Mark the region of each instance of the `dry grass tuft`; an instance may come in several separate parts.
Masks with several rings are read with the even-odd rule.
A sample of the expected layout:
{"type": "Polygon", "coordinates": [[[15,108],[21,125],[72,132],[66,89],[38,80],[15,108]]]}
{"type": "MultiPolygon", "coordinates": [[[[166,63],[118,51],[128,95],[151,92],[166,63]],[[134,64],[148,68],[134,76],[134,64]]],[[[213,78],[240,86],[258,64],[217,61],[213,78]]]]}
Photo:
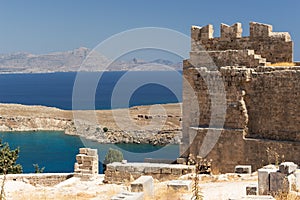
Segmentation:
{"type": "Polygon", "coordinates": [[[294,193],[288,193],[290,194],[286,193],[281,193],[275,196],[275,198],[277,200],[300,200],[300,196],[298,196],[294,193]]]}
{"type": "Polygon", "coordinates": [[[146,197],[145,200],[182,200],[185,198],[182,196],[188,192],[181,190],[174,190],[165,186],[161,186],[160,188],[155,191],[155,193],[154,197],[146,197]]]}
{"type": "Polygon", "coordinates": [[[277,63],[274,63],[266,65],[269,66],[284,66],[288,67],[292,66],[296,66],[295,63],[291,62],[281,62],[277,63]]]}

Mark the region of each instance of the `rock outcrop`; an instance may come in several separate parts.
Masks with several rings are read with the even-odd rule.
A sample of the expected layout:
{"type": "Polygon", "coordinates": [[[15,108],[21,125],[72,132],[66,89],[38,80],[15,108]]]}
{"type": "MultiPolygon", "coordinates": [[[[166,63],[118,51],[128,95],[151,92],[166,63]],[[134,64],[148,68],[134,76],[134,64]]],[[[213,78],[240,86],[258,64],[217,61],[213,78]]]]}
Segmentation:
{"type": "MultiPolygon", "coordinates": [[[[63,131],[65,134],[81,136],[85,138],[97,141],[101,143],[144,143],[156,145],[177,144],[180,142],[181,128],[181,111],[180,104],[170,104],[162,105],[167,112],[164,116],[153,116],[148,113],[150,106],[141,106],[130,108],[129,110],[132,122],[138,126],[135,128],[125,128],[119,127],[114,118],[112,110],[84,111],[69,111],[41,106],[29,106],[14,104],[0,104],[0,132],[27,131],[63,131]],[[142,128],[147,126],[152,120],[158,120],[158,122],[164,123],[161,129],[156,129],[142,128]],[[98,123],[92,123],[89,119],[89,115],[96,114],[98,119],[98,123]],[[77,119],[75,121],[73,116],[80,115],[82,119],[77,119]]],[[[127,117],[128,109],[121,109],[117,112],[123,117],[127,117]]]]}

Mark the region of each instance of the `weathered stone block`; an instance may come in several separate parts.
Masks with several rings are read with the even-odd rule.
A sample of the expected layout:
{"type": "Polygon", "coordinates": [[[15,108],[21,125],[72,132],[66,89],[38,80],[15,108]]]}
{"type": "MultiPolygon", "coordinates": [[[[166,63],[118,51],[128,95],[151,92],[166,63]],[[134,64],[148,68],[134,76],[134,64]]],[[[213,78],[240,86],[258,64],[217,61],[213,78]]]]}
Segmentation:
{"type": "Polygon", "coordinates": [[[87,155],[90,156],[97,156],[98,154],[98,153],[97,149],[88,149],[87,155]]]}
{"type": "Polygon", "coordinates": [[[134,166],[134,170],[135,172],[144,173],[145,171],[145,166],[134,166]]]}
{"type": "Polygon", "coordinates": [[[246,186],[246,195],[257,195],[257,185],[248,185],[250,186],[246,186]]]}
{"type": "Polygon", "coordinates": [[[81,161],[82,163],[83,157],[86,155],[82,154],[77,154],[76,157],[76,161],[81,161]]]}
{"type": "Polygon", "coordinates": [[[270,175],[270,192],[273,194],[283,193],[287,193],[291,191],[293,186],[295,186],[295,176],[292,174],[287,176],[286,174],[282,174],[281,172],[271,172],[270,175]]]}
{"type": "Polygon", "coordinates": [[[278,170],[274,169],[259,169],[258,172],[258,194],[261,195],[268,195],[270,191],[270,174],[271,172],[275,172],[278,170]]]}
{"type": "Polygon", "coordinates": [[[153,180],[152,176],[142,176],[138,178],[138,179],[131,183],[131,191],[134,192],[144,192],[145,195],[149,196],[153,196],[154,194],[154,187],[153,180]]]}
{"type": "Polygon", "coordinates": [[[279,167],[279,171],[284,174],[290,174],[294,172],[297,168],[298,167],[295,163],[291,162],[284,162],[280,164],[279,167]]]}
{"type": "Polygon", "coordinates": [[[191,191],[192,185],[192,181],[190,180],[171,180],[173,181],[169,181],[167,185],[169,187],[167,188],[171,188],[175,190],[191,191]]]}
{"type": "Polygon", "coordinates": [[[146,167],[144,172],[146,173],[144,174],[153,174],[151,173],[156,174],[162,173],[161,172],[161,168],[159,167],[152,166],[154,167],[146,167]]]}
{"type": "Polygon", "coordinates": [[[79,148],[79,154],[85,154],[86,155],[88,151],[88,148],[79,148]]]}
{"type": "Polygon", "coordinates": [[[171,174],[172,172],[171,168],[169,167],[164,167],[166,168],[162,168],[161,171],[162,174],[171,174]]]}
{"type": "Polygon", "coordinates": [[[252,170],[251,172],[251,165],[237,165],[235,168],[235,173],[244,174],[251,174],[252,170]]]}
{"type": "Polygon", "coordinates": [[[115,171],[115,166],[111,164],[107,164],[106,167],[106,171],[115,171]]]}
{"type": "Polygon", "coordinates": [[[95,156],[85,156],[83,157],[84,161],[92,161],[97,159],[97,157],[95,156]]]}
{"type": "Polygon", "coordinates": [[[178,168],[172,168],[171,170],[173,175],[182,175],[182,169],[178,168]]]}

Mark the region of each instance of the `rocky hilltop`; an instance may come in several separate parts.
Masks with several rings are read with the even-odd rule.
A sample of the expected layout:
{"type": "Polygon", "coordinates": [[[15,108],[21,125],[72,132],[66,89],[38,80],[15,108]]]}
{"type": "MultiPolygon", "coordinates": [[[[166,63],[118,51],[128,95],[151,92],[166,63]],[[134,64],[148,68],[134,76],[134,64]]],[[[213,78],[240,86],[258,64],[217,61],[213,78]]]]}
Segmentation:
{"type": "Polygon", "coordinates": [[[128,118],[127,114],[129,110],[130,121],[137,126],[128,128],[120,127],[115,121],[112,110],[82,111],[70,111],[41,106],[28,106],[16,104],[0,104],[0,131],[4,132],[17,131],[63,131],[67,134],[73,135],[77,135],[103,143],[149,143],[154,145],[175,144],[179,143],[179,136],[181,133],[181,104],[168,104],[157,106],[139,106],[128,109],[122,109],[114,110],[120,118],[128,118]],[[154,122],[164,125],[160,128],[149,128],[149,125],[154,122]],[[161,115],[154,115],[148,113],[158,113],[158,109],[165,109],[165,114],[161,115]],[[98,123],[94,123],[89,117],[96,114],[98,123]],[[74,120],[74,116],[76,116],[76,120],[74,120]]]}
{"type": "MultiPolygon", "coordinates": [[[[134,58],[131,60],[118,60],[112,63],[108,69],[106,69],[108,64],[111,63],[109,59],[97,52],[84,47],[81,47],[70,51],[60,52],[55,52],[47,54],[40,55],[22,52],[18,53],[4,54],[0,54],[0,73],[40,73],[59,72],[63,72],[78,71],[83,62],[85,67],[83,71],[101,71],[105,70],[114,71],[124,71],[132,69],[137,66],[144,65],[143,70],[153,70],[153,66],[160,65],[166,65],[178,70],[182,70],[182,63],[174,63],[168,60],[158,59],[151,61],[145,61],[134,58]],[[89,58],[86,60],[87,56],[89,58]]],[[[157,67],[154,68],[157,70],[157,67]]]]}

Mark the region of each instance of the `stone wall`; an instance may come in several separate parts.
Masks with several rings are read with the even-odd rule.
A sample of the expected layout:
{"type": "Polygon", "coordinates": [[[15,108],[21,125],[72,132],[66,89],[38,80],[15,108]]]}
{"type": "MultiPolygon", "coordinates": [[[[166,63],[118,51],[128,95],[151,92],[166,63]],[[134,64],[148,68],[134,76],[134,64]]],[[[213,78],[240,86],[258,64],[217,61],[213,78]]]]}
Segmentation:
{"type": "Polygon", "coordinates": [[[221,35],[218,39],[213,37],[213,25],[208,25],[204,27],[192,26],[191,30],[192,42],[192,52],[202,50],[211,51],[222,51],[231,49],[232,50],[245,50],[247,49],[255,51],[255,54],[260,55],[264,58],[269,62],[275,63],[280,62],[293,62],[293,43],[290,36],[288,32],[272,32],[272,26],[270,25],[251,22],[250,25],[250,36],[242,37],[242,27],[240,23],[237,23],[231,26],[221,24],[221,35]]]}
{"type": "Polygon", "coordinates": [[[246,93],[245,98],[249,119],[248,128],[248,137],[259,138],[300,142],[300,87],[299,83],[300,79],[300,67],[295,67],[289,68],[285,67],[281,68],[271,67],[273,68],[260,68],[257,70],[251,72],[251,81],[244,84],[244,89],[246,93]]]}
{"type": "Polygon", "coordinates": [[[300,148],[300,94],[299,96],[300,67],[275,67],[243,68],[221,67],[219,71],[203,71],[188,66],[184,70],[184,75],[189,81],[197,93],[200,112],[198,122],[189,122],[184,118],[195,118],[194,113],[185,111],[190,107],[189,97],[185,97],[183,107],[185,115],[183,118],[183,140],[185,144],[181,145],[181,153],[185,158],[190,153],[199,155],[201,145],[208,130],[212,133],[215,126],[211,122],[211,98],[207,86],[208,79],[204,77],[218,74],[222,78],[226,94],[226,112],[225,119],[220,138],[208,156],[214,160],[213,167],[221,172],[229,172],[234,170],[234,166],[238,164],[251,164],[255,170],[268,162],[266,148],[268,147],[275,150],[283,159],[292,161],[299,164],[300,148]],[[198,133],[192,130],[196,128],[198,133]]]}
{"type": "MultiPolygon", "coordinates": [[[[53,186],[72,177],[73,177],[73,173],[42,173],[40,174],[9,174],[6,176],[6,180],[11,180],[20,181],[34,185],[53,186]]],[[[0,178],[1,179],[3,178],[3,174],[0,178]]]]}
{"type": "MultiPolygon", "coordinates": [[[[261,59],[251,55],[248,50],[231,50],[238,40],[242,40],[239,23],[231,27],[223,26],[220,38],[211,38],[212,27],[208,26],[203,29],[193,30],[191,36],[201,42],[205,41],[215,43],[211,49],[217,47],[223,51],[208,51],[196,50],[196,46],[192,46],[191,58],[184,61],[183,75],[186,81],[183,85],[183,132],[180,152],[182,157],[186,157],[190,154],[205,156],[209,159],[213,159],[212,168],[213,172],[234,172],[234,165],[251,164],[254,170],[270,162],[288,160],[300,164],[300,89],[299,85],[300,79],[300,67],[269,67],[252,62],[245,62],[249,60],[261,59]],[[211,151],[205,141],[212,145],[211,151]],[[237,66],[236,63],[243,63],[245,66],[237,66]],[[230,61],[236,64],[230,66],[230,61]],[[237,56],[227,56],[231,54],[237,56]],[[193,88],[192,92],[189,87],[193,88]]],[[[274,40],[283,42],[283,47],[276,49],[275,54],[284,51],[286,47],[292,44],[287,34],[276,34],[271,32],[271,26],[254,23],[250,23],[251,33],[246,42],[263,46],[267,52],[275,47],[265,45],[269,39],[264,36],[268,35],[274,40]]],[[[287,59],[283,54],[282,58],[287,59]]]]}
{"type": "Polygon", "coordinates": [[[115,162],[111,164],[108,164],[105,173],[105,182],[110,183],[123,183],[132,181],[140,177],[140,176],[147,175],[151,176],[155,179],[157,179],[161,181],[170,180],[176,179],[185,174],[191,173],[195,173],[195,166],[182,165],[178,164],[173,164],[151,163],[123,163],[115,162]]]}

